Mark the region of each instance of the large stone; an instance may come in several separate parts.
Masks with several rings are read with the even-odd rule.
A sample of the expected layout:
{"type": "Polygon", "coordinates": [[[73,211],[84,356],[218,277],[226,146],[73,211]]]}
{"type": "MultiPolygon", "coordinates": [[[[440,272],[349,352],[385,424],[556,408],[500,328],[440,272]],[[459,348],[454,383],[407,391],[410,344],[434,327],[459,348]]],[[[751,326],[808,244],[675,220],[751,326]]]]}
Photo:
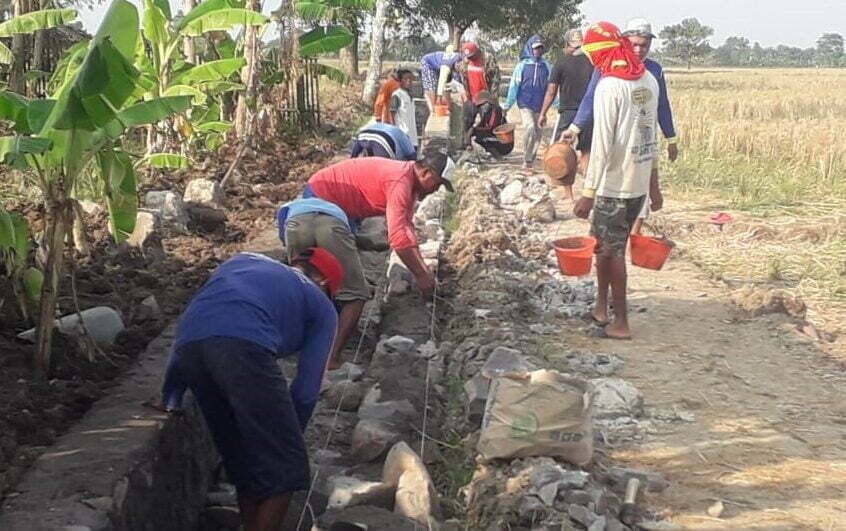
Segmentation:
{"type": "Polygon", "coordinates": [[[154,295],[150,295],[143,300],[138,306],[133,317],[133,321],[142,322],[160,319],[162,313],[159,305],[154,295]]]}
{"type": "Polygon", "coordinates": [[[426,221],[422,231],[427,240],[432,241],[443,241],[445,237],[445,233],[438,219],[431,219],[426,221]]]}
{"type": "Polygon", "coordinates": [[[593,522],[588,529],[588,531],[606,531],[606,525],[607,521],[606,517],[602,516],[598,516],[593,522]]]}
{"type": "Polygon", "coordinates": [[[497,347],[489,356],[483,367],[481,372],[484,377],[491,378],[509,376],[523,377],[531,371],[531,367],[520,351],[505,347],[497,347]]]}
{"type": "Polygon", "coordinates": [[[466,411],[468,422],[475,427],[480,427],[483,419],[491,381],[480,374],[478,374],[471,379],[465,382],[464,389],[467,402],[466,411]]]}
{"type": "Polygon", "coordinates": [[[515,180],[506,186],[500,193],[500,203],[503,205],[515,205],[519,203],[523,200],[523,190],[524,186],[521,180],[515,180]]]}
{"type": "Polygon", "coordinates": [[[568,514],[571,519],[586,527],[590,527],[597,518],[597,515],[585,507],[580,505],[573,505],[568,508],[568,514]]]}
{"type": "Polygon", "coordinates": [[[135,226],[133,232],[127,240],[127,244],[133,247],[142,248],[147,242],[156,232],[160,225],[159,217],[154,212],[139,210],[136,216],[135,226]]]}
{"type": "Polygon", "coordinates": [[[171,191],[150,191],[146,194],[144,203],[147,208],[157,213],[165,224],[173,226],[183,231],[187,226],[188,218],[188,214],[182,199],[179,195],[171,191]]]}
{"type": "Polygon", "coordinates": [[[425,224],[425,221],[433,219],[440,219],[444,211],[446,203],[445,194],[443,191],[439,191],[424,198],[419,204],[414,217],[420,218],[422,222],[421,224],[425,224]]]}
{"type": "Polygon", "coordinates": [[[378,421],[402,428],[410,421],[419,417],[418,413],[409,400],[402,400],[400,401],[392,401],[362,404],[358,412],[360,419],[370,419],[378,421]]]}
{"type": "Polygon", "coordinates": [[[353,458],[360,462],[369,462],[378,458],[386,452],[390,446],[399,441],[401,435],[397,429],[391,424],[375,419],[370,418],[360,420],[357,424],[353,432],[351,446],[351,454],[353,458]]]}
{"type": "Polygon", "coordinates": [[[621,467],[610,467],[606,473],[607,477],[620,489],[624,489],[630,479],[635,478],[639,479],[644,489],[653,492],[661,492],[669,486],[669,482],[659,473],[647,470],[621,467]]]}
{"type": "Polygon", "coordinates": [[[387,271],[388,282],[387,295],[401,295],[408,292],[413,284],[414,280],[413,274],[408,269],[402,262],[395,252],[392,252],[387,271]]]}
{"type": "Polygon", "coordinates": [[[350,380],[345,380],[334,384],[329,387],[324,396],[325,401],[327,406],[333,410],[338,408],[342,411],[354,412],[358,409],[363,399],[366,392],[366,385],[361,382],[354,382],[350,380]]]}
{"type": "Polygon", "coordinates": [[[364,219],[355,235],[357,245],[359,249],[369,251],[385,251],[389,249],[389,244],[387,234],[387,226],[385,217],[372,217],[364,219]]]}
{"type": "Polygon", "coordinates": [[[440,251],[441,245],[439,241],[433,240],[420,245],[419,248],[422,255],[424,259],[438,259],[440,251]]]}
{"type": "Polygon", "coordinates": [[[408,359],[413,352],[415,345],[414,340],[401,336],[393,336],[390,338],[384,339],[379,342],[373,354],[371,362],[371,369],[389,368],[394,367],[408,359]]]}
{"type": "Polygon", "coordinates": [[[419,531],[420,526],[413,520],[379,507],[367,506],[355,506],[340,510],[330,510],[320,516],[318,528],[322,530],[335,531],[351,531],[355,529],[370,531],[419,531]]]}
{"type": "Polygon", "coordinates": [[[393,507],[396,487],[377,482],[366,481],[350,476],[334,476],[329,479],[329,496],[328,509],[341,509],[352,506],[361,505],[372,505],[389,509],[393,507]]]}
{"type": "Polygon", "coordinates": [[[387,456],[383,468],[382,479],[382,483],[395,487],[399,486],[399,480],[403,473],[410,471],[421,471],[426,472],[427,470],[423,462],[417,453],[404,441],[400,441],[393,446],[387,456]]]}
{"type": "Polygon", "coordinates": [[[607,419],[625,416],[636,417],[642,415],[644,399],[642,393],[627,381],[617,378],[601,378],[590,380],[593,387],[593,393],[594,419],[607,419]]]}
{"type": "MultiPolygon", "coordinates": [[[[122,318],[117,311],[109,307],[102,306],[86,309],[79,313],[70,314],[61,318],[56,321],[56,327],[63,334],[73,336],[84,335],[83,322],[94,342],[101,345],[112,345],[116,338],[125,328],[122,318]]],[[[32,328],[18,335],[20,339],[35,341],[36,329],[32,328]]]]}
{"type": "Polygon", "coordinates": [[[348,380],[354,381],[358,381],[362,378],[364,371],[362,367],[358,365],[349,362],[345,362],[339,369],[327,371],[327,378],[332,383],[337,383],[348,380]]]}
{"type": "Polygon", "coordinates": [[[439,509],[436,490],[429,474],[424,470],[407,470],[400,476],[396,493],[394,512],[418,522],[427,529],[436,528],[439,509]]]}
{"type": "Polygon", "coordinates": [[[556,213],[553,201],[549,196],[546,196],[530,202],[525,210],[525,215],[528,220],[541,223],[550,223],[556,220],[556,213]]]}
{"type": "Polygon", "coordinates": [[[222,193],[219,183],[208,179],[198,178],[189,182],[184,193],[183,198],[184,202],[216,209],[222,207],[222,193]]]}

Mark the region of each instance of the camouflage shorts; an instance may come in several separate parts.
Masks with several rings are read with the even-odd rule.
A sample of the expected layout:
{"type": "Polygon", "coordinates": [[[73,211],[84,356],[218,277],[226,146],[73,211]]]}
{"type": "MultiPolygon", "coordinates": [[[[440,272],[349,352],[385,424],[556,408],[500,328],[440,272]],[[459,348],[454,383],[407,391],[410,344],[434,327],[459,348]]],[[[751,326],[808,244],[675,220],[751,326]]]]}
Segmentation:
{"type": "Polygon", "coordinates": [[[631,230],[641,211],[646,196],[627,199],[621,199],[598,196],[595,200],[591,229],[591,233],[598,241],[595,253],[618,257],[625,256],[626,246],[631,230]]]}

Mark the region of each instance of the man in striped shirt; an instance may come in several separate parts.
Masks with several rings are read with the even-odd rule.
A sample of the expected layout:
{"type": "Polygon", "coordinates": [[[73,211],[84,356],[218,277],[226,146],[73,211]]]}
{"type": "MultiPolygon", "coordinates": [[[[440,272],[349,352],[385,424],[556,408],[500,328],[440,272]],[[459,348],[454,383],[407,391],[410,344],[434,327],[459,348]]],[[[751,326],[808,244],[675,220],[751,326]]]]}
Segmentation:
{"type": "Polygon", "coordinates": [[[410,139],[402,130],[393,125],[378,122],[374,122],[363,127],[358,131],[351,150],[351,158],[368,157],[379,157],[397,160],[414,161],[417,157],[417,152],[410,139]]]}

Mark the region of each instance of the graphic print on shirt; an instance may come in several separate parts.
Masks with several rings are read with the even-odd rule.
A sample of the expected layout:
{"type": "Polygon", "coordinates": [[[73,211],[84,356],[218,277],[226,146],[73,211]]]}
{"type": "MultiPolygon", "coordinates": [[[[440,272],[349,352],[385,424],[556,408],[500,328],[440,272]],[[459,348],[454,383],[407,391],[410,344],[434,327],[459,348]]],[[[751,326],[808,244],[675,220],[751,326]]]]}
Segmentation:
{"type": "Polygon", "coordinates": [[[635,162],[640,163],[652,160],[657,157],[658,145],[657,135],[654,127],[655,121],[655,117],[647,110],[646,105],[653,99],[654,95],[647,87],[639,87],[633,91],[631,96],[632,102],[637,108],[637,123],[639,142],[631,147],[631,154],[636,157],[635,162]]]}

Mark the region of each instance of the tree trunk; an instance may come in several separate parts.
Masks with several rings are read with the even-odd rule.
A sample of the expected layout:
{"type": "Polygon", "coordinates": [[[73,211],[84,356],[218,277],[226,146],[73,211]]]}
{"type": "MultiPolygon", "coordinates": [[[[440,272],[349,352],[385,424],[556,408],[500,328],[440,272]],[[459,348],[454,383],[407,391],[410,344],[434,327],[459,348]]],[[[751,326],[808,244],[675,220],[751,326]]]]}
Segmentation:
{"type": "Polygon", "coordinates": [[[359,39],[359,30],[356,23],[347,28],[353,33],[353,41],[350,46],[347,47],[340,50],[339,55],[341,69],[349,76],[352,78],[357,78],[359,71],[358,57],[359,39]]]}
{"type": "Polygon", "coordinates": [[[382,68],[382,59],[385,40],[385,29],[387,18],[387,12],[390,5],[390,0],[377,0],[375,13],[372,24],[370,56],[367,75],[363,91],[363,100],[368,105],[372,105],[378,92],[382,68]]]}
{"type": "Polygon", "coordinates": [[[40,301],[39,317],[36,332],[36,360],[35,366],[38,376],[45,379],[49,376],[52,340],[54,329],[55,313],[59,291],[59,280],[62,272],[65,243],[69,217],[67,202],[64,197],[48,205],[48,224],[47,241],[49,246],[40,301]]]}
{"type": "MultiPolygon", "coordinates": [[[[257,26],[250,26],[246,28],[244,52],[247,63],[242,70],[241,77],[247,88],[239,96],[236,109],[235,130],[238,138],[244,138],[246,134],[249,120],[249,112],[248,105],[254,102],[259,76],[259,43],[257,26]]],[[[261,12],[261,0],[249,0],[247,8],[257,12],[261,12]]]]}
{"type": "MultiPolygon", "coordinates": [[[[12,36],[12,42],[11,49],[13,57],[9,75],[9,90],[20,94],[24,94],[26,90],[25,76],[26,50],[26,35],[20,34],[16,34],[12,36]]],[[[26,0],[13,0],[13,14],[15,17],[20,16],[28,12],[26,0]]]]}
{"type": "Polygon", "coordinates": [[[448,28],[450,39],[449,44],[453,46],[455,51],[459,51],[462,37],[467,28],[455,23],[448,23],[448,28]]]}
{"type": "MultiPolygon", "coordinates": [[[[33,40],[33,47],[31,69],[44,72],[48,71],[48,65],[45,64],[45,46],[47,35],[46,30],[39,30],[34,33],[33,40]]],[[[42,95],[36,93],[36,88],[41,80],[35,80],[31,82],[27,95],[37,97],[42,95]]],[[[32,11],[41,10],[41,5],[40,0],[33,0],[30,6],[32,11]]]]}
{"type": "MultiPolygon", "coordinates": [[[[194,64],[197,64],[196,50],[195,45],[194,38],[189,36],[184,38],[183,51],[187,62],[194,64]]],[[[196,5],[196,0],[183,0],[183,6],[184,14],[189,13],[196,5]]]]}

